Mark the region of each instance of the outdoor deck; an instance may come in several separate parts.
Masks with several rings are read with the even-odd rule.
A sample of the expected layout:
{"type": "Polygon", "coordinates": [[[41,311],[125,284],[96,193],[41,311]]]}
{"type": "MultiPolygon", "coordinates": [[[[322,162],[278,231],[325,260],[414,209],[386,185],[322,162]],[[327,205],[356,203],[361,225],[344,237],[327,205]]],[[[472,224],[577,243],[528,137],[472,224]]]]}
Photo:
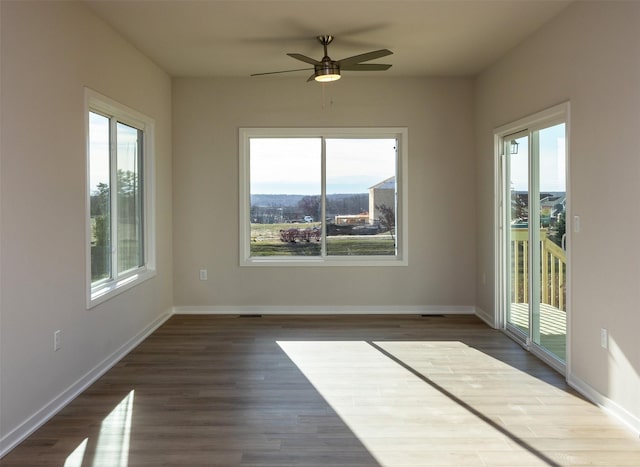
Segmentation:
{"type": "MultiPolygon", "coordinates": [[[[540,344],[559,358],[564,361],[566,360],[566,312],[548,304],[540,303],[540,344]]],[[[529,325],[528,320],[528,303],[511,303],[511,323],[527,334],[529,325]]]]}
{"type": "MultiPolygon", "coordinates": [[[[539,277],[540,287],[539,293],[540,305],[540,341],[536,343],[543,347],[563,361],[566,361],[566,285],[567,275],[566,254],[563,248],[555,244],[553,240],[549,238],[547,229],[543,227],[540,231],[539,255],[540,267],[539,277]]],[[[510,294],[511,308],[509,322],[522,331],[525,335],[529,334],[528,304],[531,300],[529,269],[529,229],[513,228],[511,232],[511,261],[510,294]]]]}

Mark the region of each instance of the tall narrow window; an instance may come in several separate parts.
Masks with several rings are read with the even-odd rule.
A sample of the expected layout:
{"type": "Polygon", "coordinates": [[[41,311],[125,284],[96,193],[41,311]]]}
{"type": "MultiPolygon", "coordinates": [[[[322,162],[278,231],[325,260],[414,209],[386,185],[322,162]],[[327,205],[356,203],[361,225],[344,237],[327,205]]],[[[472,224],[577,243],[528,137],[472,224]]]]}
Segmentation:
{"type": "Polygon", "coordinates": [[[151,147],[153,124],[150,119],[95,93],[87,91],[88,117],[88,208],[89,290],[88,305],[91,306],[153,275],[153,251],[148,246],[152,230],[150,225],[151,211],[147,195],[150,191],[147,165],[152,164],[151,147]]]}
{"type": "Polygon", "coordinates": [[[406,129],[242,129],[240,136],[242,170],[241,177],[241,265],[399,265],[406,264],[406,175],[406,129]]]}

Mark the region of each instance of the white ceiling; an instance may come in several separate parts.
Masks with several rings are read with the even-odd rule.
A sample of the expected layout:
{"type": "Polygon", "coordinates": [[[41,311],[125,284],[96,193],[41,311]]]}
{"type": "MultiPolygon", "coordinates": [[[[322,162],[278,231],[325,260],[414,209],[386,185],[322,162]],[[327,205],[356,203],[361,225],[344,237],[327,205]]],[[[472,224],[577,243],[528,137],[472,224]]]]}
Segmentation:
{"type": "MultiPolygon", "coordinates": [[[[560,0],[344,0],[339,1],[323,0],[85,0],[93,11],[171,75],[184,77],[247,76],[253,73],[303,68],[307,65],[287,56],[286,52],[297,52],[319,60],[324,53],[314,36],[331,34],[337,37],[329,48],[329,55],[335,60],[382,48],[389,48],[395,54],[375,61],[394,65],[384,76],[467,76],[477,74],[565,8],[571,2],[560,0]]],[[[297,72],[305,79],[309,72],[297,72]]]]}

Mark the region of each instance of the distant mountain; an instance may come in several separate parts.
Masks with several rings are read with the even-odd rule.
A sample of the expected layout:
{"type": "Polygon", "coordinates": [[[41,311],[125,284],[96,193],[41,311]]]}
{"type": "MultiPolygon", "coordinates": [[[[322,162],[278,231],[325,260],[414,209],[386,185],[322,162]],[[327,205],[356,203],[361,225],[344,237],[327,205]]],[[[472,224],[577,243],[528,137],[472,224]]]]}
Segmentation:
{"type": "Polygon", "coordinates": [[[305,195],[277,194],[251,194],[251,206],[270,207],[295,207],[305,195]]]}

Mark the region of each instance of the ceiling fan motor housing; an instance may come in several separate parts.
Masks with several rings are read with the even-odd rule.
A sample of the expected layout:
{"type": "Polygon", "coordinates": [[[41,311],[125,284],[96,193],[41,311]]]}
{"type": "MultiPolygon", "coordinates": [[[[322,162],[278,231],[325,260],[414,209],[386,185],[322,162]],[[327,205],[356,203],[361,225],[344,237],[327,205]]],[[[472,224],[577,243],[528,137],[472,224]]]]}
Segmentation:
{"type": "Polygon", "coordinates": [[[337,62],[330,60],[324,60],[323,58],[322,64],[313,66],[317,75],[340,74],[340,68],[337,62]]]}

